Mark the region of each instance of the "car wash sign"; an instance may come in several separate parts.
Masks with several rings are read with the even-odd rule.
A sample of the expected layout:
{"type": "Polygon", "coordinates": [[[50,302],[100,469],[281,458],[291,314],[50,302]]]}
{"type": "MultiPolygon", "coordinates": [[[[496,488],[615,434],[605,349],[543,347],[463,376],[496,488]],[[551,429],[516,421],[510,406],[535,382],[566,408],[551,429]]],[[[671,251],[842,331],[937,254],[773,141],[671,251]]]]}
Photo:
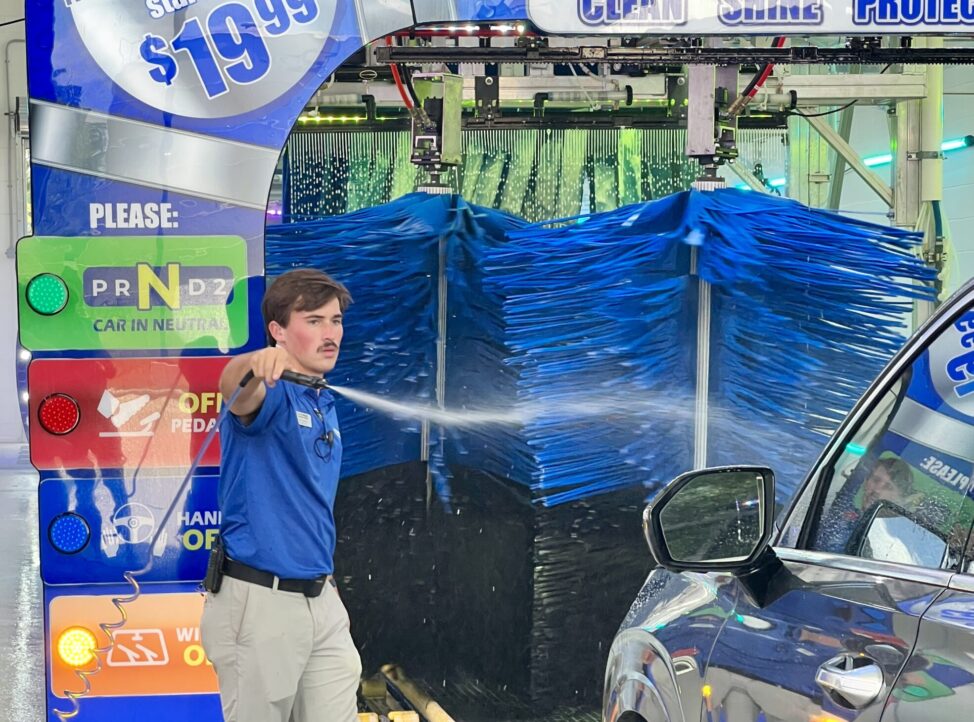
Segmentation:
{"type": "Polygon", "coordinates": [[[531,20],[545,31],[554,33],[619,34],[704,34],[777,33],[870,34],[879,32],[942,33],[974,26],[974,0],[527,0],[527,9],[531,20]],[[565,12],[573,4],[575,12],[565,12]]]}
{"type": "Polygon", "coordinates": [[[21,240],[18,254],[21,343],[30,350],[57,350],[233,348],[246,344],[248,332],[246,246],[243,238],[230,236],[186,237],[134,237],[110,236],[69,238],[33,237],[21,240]]]}

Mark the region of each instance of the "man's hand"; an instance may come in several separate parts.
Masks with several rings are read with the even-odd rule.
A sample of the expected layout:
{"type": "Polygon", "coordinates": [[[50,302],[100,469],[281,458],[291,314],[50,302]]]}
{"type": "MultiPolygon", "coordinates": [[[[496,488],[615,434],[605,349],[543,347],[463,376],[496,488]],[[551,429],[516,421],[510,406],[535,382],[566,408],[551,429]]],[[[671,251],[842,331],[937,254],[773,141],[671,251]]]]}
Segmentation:
{"type": "Polygon", "coordinates": [[[284,348],[275,346],[265,348],[250,355],[248,369],[253,371],[255,378],[261,379],[270,387],[274,387],[276,383],[281,377],[282,373],[286,370],[301,372],[301,368],[296,361],[284,348]]]}
{"type": "Polygon", "coordinates": [[[274,346],[233,358],[224,369],[220,379],[220,390],[226,400],[231,397],[248,371],[253,371],[254,377],[242,390],[231,408],[232,413],[241,418],[245,423],[249,423],[259,410],[266,395],[266,387],[274,387],[285,370],[300,371],[300,367],[292,356],[283,348],[274,346]]]}

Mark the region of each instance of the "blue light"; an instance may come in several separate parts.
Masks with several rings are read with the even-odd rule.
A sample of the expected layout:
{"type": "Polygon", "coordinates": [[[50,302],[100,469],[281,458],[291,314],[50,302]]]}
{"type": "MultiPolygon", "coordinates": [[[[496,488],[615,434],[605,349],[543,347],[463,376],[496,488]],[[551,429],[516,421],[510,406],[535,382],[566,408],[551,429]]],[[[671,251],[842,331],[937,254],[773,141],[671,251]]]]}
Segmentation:
{"type": "Polygon", "coordinates": [[[84,518],[72,512],[68,512],[55,517],[50,524],[48,532],[51,544],[59,551],[65,554],[74,554],[84,549],[90,538],[90,529],[84,518]]]}

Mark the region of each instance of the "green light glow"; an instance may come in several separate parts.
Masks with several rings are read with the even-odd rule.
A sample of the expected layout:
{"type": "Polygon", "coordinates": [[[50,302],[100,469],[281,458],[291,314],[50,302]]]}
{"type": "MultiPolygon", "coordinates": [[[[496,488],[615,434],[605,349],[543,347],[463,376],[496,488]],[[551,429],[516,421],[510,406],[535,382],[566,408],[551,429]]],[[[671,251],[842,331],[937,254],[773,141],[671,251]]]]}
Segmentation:
{"type": "Polygon", "coordinates": [[[28,284],[26,291],[26,299],[29,306],[36,312],[42,315],[54,315],[61,311],[67,303],[68,295],[67,286],[61,278],[52,274],[42,274],[34,277],[28,284]]]}
{"type": "Polygon", "coordinates": [[[845,450],[848,453],[857,456],[862,456],[866,453],[867,449],[863,446],[851,442],[846,445],[845,450]]]}
{"type": "MultiPolygon", "coordinates": [[[[368,116],[352,115],[343,115],[339,116],[331,115],[300,115],[298,119],[298,123],[312,123],[319,124],[323,122],[331,124],[337,123],[341,124],[356,123],[363,122],[368,120],[368,116]]],[[[385,120],[385,118],[377,117],[376,120],[385,120]]]]}
{"type": "Polygon", "coordinates": [[[867,157],[863,159],[863,163],[868,167],[873,167],[888,164],[892,162],[893,158],[891,154],[880,155],[867,157]]]}
{"type": "MultiPolygon", "coordinates": [[[[868,156],[862,159],[864,165],[871,168],[893,163],[893,154],[880,154],[882,155],[868,156]]],[[[944,141],[941,146],[941,151],[946,152],[960,150],[970,146],[967,138],[960,138],[944,141]]],[[[786,183],[786,178],[776,178],[768,181],[770,187],[783,187],[786,183]]],[[[738,184],[737,188],[746,190],[750,188],[743,184],[738,184]]]]}

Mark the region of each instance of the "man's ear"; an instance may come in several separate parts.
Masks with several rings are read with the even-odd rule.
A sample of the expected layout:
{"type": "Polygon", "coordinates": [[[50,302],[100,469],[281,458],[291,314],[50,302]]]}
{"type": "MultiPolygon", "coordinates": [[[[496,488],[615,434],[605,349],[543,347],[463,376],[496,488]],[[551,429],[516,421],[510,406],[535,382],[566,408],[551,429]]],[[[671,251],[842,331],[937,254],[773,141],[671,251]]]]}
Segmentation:
{"type": "Polygon", "coordinates": [[[285,329],[276,321],[271,321],[268,325],[268,330],[271,336],[279,346],[284,341],[286,341],[286,336],[285,329]]]}

